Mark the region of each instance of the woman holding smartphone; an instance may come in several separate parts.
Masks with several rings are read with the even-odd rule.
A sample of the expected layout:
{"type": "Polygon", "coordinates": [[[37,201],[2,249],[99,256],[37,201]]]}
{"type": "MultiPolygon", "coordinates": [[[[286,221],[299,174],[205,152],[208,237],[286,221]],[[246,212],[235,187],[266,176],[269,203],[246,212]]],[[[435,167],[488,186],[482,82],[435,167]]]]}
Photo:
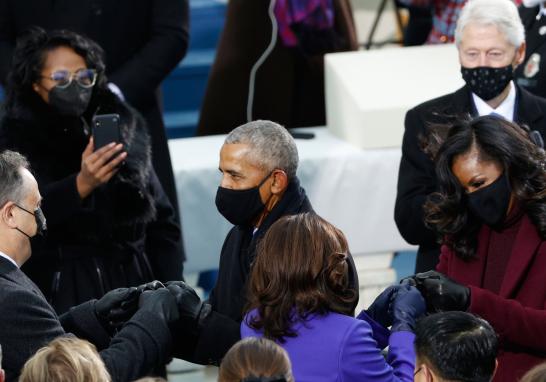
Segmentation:
{"type": "Polygon", "coordinates": [[[109,290],[119,287],[134,286],[156,279],[165,281],[182,277],[180,230],[174,218],[174,212],[151,166],[150,140],[143,117],[108,90],[102,51],[94,42],[70,31],[46,31],[35,27],[20,38],[14,53],[12,68],[8,81],[5,114],[0,125],[0,148],[18,151],[28,157],[39,184],[44,199],[42,207],[48,222],[48,234],[33,243],[33,253],[24,270],[42,290],[59,314],[81,302],[100,297],[109,290]],[[119,128],[120,140],[96,149],[91,129],[93,116],[115,113],[120,121],[109,121],[111,130],[119,128]]]}

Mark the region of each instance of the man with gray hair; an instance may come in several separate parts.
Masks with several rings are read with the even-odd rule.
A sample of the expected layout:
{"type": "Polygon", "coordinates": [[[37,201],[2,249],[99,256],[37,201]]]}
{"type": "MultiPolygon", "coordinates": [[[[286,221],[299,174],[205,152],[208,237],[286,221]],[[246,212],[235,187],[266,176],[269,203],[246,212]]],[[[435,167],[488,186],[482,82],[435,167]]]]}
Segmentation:
{"type": "MultiPolygon", "coordinates": [[[[455,92],[426,102],[408,111],[405,120],[405,130],[402,148],[402,157],[399,170],[397,196],[395,208],[395,221],[402,236],[410,243],[419,246],[416,268],[416,272],[423,272],[434,269],[438,262],[440,251],[435,234],[425,226],[423,206],[427,197],[437,190],[437,186],[434,163],[422,149],[423,138],[427,137],[430,125],[447,125],[459,118],[480,116],[492,114],[505,119],[529,126],[532,130],[536,130],[544,137],[546,130],[546,100],[535,96],[514,83],[512,79],[515,68],[522,63],[525,53],[524,29],[516,7],[511,0],[469,0],[461,11],[455,31],[455,42],[458,50],[462,76],[467,85],[455,92]]],[[[501,266],[499,263],[490,266],[501,266]]]]}
{"type": "MultiPolygon", "coordinates": [[[[226,138],[221,150],[219,167],[222,177],[216,196],[216,205],[220,213],[234,225],[226,237],[220,256],[218,280],[207,302],[202,303],[191,288],[181,283],[186,292],[177,298],[182,317],[178,343],[185,347],[174,354],[197,363],[218,364],[230,347],[240,339],[240,327],[246,302],[246,286],[252,264],[256,254],[256,245],[273,223],[283,216],[313,211],[312,207],[296,175],[298,163],[298,153],[294,139],[282,126],[270,121],[254,121],[234,129],[226,138]]],[[[351,260],[350,278],[353,285],[357,285],[356,270],[351,260]]]]}
{"type": "MultiPolygon", "coordinates": [[[[22,155],[11,151],[0,152],[0,305],[2,309],[0,316],[0,342],[4,350],[3,365],[7,381],[15,381],[25,363],[37,350],[56,338],[70,332],[95,344],[111,376],[113,381],[129,381],[148,374],[155,368],[165,364],[170,357],[171,337],[169,325],[178,319],[178,311],[175,298],[171,292],[174,288],[142,292],[139,297],[137,288],[121,288],[109,292],[99,300],[92,300],[72,308],[66,313],[59,317],[38,288],[19,268],[31,255],[30,239],[46,229],[45,218],[40,209],[41,197],[36,180],[28,169],[28,162],[22,155]],[[113,310],[128,320],[112,338],[110,325],[114,317],[113,310]],[[134,296],[139,310],[128,312],[126,317],[121,303],[129,303],[130,294],[134,296]]],[[[0,382],[3,375],[0,371],[0,382]]]]}

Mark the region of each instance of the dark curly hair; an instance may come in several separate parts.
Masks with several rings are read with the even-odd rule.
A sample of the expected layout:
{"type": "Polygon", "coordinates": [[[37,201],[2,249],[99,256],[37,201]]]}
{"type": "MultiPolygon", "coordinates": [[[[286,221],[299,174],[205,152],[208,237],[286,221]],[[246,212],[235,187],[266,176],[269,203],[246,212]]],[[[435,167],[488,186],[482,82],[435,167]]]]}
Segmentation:
{"type": "Polygon", "coordinates": [[[475,256],[477,244],[477,235],[482,223],[467,209],[467,196],[451,168],[456,158],[468,152],[474,147],[478,150],[479,160],[496,162],[502,167],[510,182],[513,193],[522,209],[529,217],[537,229],[542,239],[546,239],[546,156],[544,150],[533,142],[529,136],[529,129],[495,116],[484,116],[473,119],[462,119],[448,129],[442,128],[432,129],[428,142],[428,152],[432,154],[436,162],[436,173],[438,181],[438,192],[431,194],[424,206],[426,224],[440,235],[442,239],[461,259],[468,260],[475,256]]]}
{"type": "Polygon", "coordinates": [[[12,60],[11,69],[7,79],[5,107],[7,114],[13,115],[23,108],[34,109],[34,106],[43,102],[37,93],[33,90],[32,85],[39,81],[47,57],[47,53],[61,46],[70,47],[85,60],[87,67],[97,71],[97,80],[93,90],[91,105],[98,94],[105,91],[107,82],[105,74],[104,54],[102,48],[92,40],[68,30],[58,30],[47,32],[43,29],[38,27],[32,27],[18,38],[12,60]]]}
{"type": "Polygon", "coordinates": [[[314,213],[306,213],[297,215],[283,217],[273,224],[258,245],[256,259],[252,269],[249,284],[249,303],[246,310],[257,309],[258,315],[249,320],[247,324],[257,330],[263,330],[265,337],[282,341],[287,337],[296,337],[292,326],[298,322],[305,322],[311,315],[335,312],[347,315],[353,315],[358,293],[349,286],[348,244],[341,231],[314,213]]]}

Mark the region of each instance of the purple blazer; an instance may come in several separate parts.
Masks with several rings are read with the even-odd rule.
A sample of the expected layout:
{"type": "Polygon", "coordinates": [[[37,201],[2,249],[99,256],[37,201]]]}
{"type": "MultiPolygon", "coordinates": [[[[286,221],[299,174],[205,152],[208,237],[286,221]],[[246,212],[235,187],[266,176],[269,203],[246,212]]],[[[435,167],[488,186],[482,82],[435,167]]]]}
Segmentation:
{"type": "MultiPolygon", "coordinates": [[[[325,315],[315,315],[305,322],[296,324],[295,329],[298,337],[286,337],[284,343],[276,342],[286,350],[291,360],[293,373],[296,381],[301,382],[341,381],[348,382],[381,381],[413,381],[413,376],[415,360],[414,341],[414,333],[404,331],[391,333],[375,322],[363,312],[356,318],[332,312],[325,315]],[[382,355],[380,350],[389,344],[387,361],[382,355]]],[[[247,325],[251,318],[256,316],[257,311],[253,310],[246,315],[241,325],[241,337],[262,337],[263,333],[255,330],[247,325]]]]}

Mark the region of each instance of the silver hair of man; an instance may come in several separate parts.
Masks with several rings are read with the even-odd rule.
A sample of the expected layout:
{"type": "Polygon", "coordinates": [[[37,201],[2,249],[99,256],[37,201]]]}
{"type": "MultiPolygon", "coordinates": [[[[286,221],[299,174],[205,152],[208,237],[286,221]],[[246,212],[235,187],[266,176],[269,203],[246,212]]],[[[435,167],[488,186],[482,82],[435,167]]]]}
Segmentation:
{"type": "Polygon", "coordinates": [[[460,45],[463,31],[468,24],[489,25],[495,25],[505,36],[508,42],[518,49],[525,40],[525,36],[524,27],[520,18],[516,5],[510,0],[469,0],[463,8],[459,16],[455,32],[455,42],[458,47],[460,45]]]}
{"type": "Polygon", "coordinates": [[[238,127],[229,133],[225,140],[224,144],[248,144],[250,149],[247,155],[248,159],[251,163],[268,172],[278,169],[285,171],[289,179],[295,178],[299,159],[296,145],[293,138],[283,126],[271,121],[261,120],[257,120],[238,127]]]}
{"type": "Polygon", "coordinates": [[[7,150],[0,153],[0,208],[4,206],[7,202],[11,201],[19,203],[25,197],[25,190],[23,190],[24,182],[20,171],[22,168],[27,169],[29,168],[29,164],[26,158],[17,152],[7,150]]]}

